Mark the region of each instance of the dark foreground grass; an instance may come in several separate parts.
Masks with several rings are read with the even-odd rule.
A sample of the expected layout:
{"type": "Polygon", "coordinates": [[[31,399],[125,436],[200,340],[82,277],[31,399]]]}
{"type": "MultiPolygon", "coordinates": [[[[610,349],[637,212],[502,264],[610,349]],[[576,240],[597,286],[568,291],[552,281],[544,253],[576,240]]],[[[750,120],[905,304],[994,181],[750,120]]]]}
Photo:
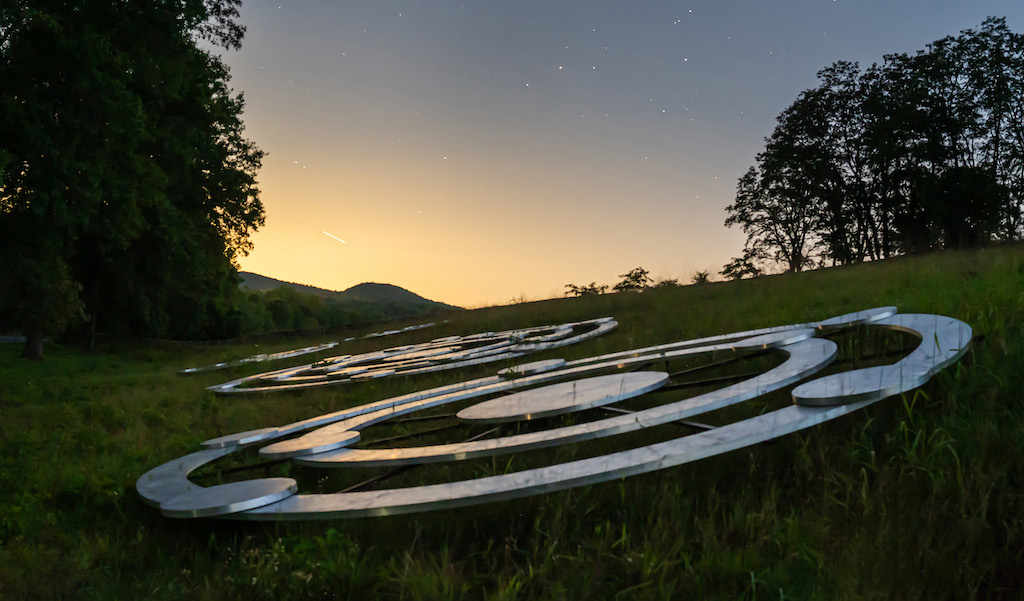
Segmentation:
{"type": "Polygon", "coordinates": [[[437,328],[344,348],[349,352],[464,333],[615,315],[621,325],[617,332],[549,356],[572,358],[679,339],[811,320],[891,303],[908,312],[940,313],[965,320],[981,338],[965,358],[920,389],[800,434],[697,463],[614,482],[508,502],[410,516],[286,524],[167,519],[137,500],[134,479],[152,467],[197,449],[199,442],[213,436],[289,421],[469,375],[465,373],[262,397],[217,398],[202,388],[267,366],[184,378],[174,373],[179,368],[303,345],[320,339],[215,347],[136,345],[91,355],[52,344],[43,364],[21,362],[16,345],[0,346],[0,597],[130,599],[445,598],[972,599],[1020,598],[1024,585],[1024,248],[1016,246],[912,258],[790,276],[589,298],[557,300],[468,312],[437,328]]]}

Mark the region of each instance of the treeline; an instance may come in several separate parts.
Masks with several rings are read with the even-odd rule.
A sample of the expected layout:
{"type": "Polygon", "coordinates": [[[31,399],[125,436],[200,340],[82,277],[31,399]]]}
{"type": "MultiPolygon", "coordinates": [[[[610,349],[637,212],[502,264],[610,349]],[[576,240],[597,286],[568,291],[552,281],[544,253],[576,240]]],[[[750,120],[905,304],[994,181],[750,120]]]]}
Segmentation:
{"type": "Polygon", "coordinates": [[[432,316],[445,308],[440,305],[395,301],[379,302],[356,300],[338,300],[300,292],[288,286],[283,286],[267,291],[242,291],[240,297],[226,317],[227,334],[231,336],[263,334],[277,332],[324,330],[346,327],[354,327],[401,318],[432,316]]]}
{"type": "Polygon", "coordinates": [[[228,67],[214,51],[239,49],[245,28],[238,21],[240,0],[112,3],[106,0],[38,0],[31,2],[0,2],[0,330],[23,332],[27,338],[25,356],[41,358],[43,336],[67,331],[90,340],[97,335],[215,339],[237,333],[229,320],[246,304],[238,290],[236,260],[252,249],[251,234],[265,222],[256,177],[264,153],[243,134],[242,96],[231,89],[228,67]]]}
{"type": "Polygon", "coordinates": [[[972,246],[1021,239],[1024,195],[1024,36],[1011,32],[1003,18],[988,18],[977,30],[969,29],[934,42],[915,54],[892,54],[863,71],[853,62],[838,62],[818,73],[819,86],[803,92],[777,119],[778,124],[751,168],[739,181],[735,202],[728,207],[727,226],[740,225],[747,236],[745,251],[724,268],[722,275],[735,278],[754,273],[771,260],[793,272],[809,266],[840,265],[935,249],[972,246]]]}
{"type": "MultiPolygon", "coordinates": [[[[678,279],[662,279],[655,282],[650,276],[650,272],[642,267],[638,267],[618,276],[622,279],[612,287],[613,292],[641,292],[652,289],[656,289],[677,287],[681,285],[678,279]]],[[[597,285],[595,281],[588,284],[566,284],[565,296],[573,296],[577,297],[607,294],[609,285],[597,285]]],[[[691,284],[699,285],[708,283],[710,275],[709,271],[696,271],[691,278],[691,284]]]]}

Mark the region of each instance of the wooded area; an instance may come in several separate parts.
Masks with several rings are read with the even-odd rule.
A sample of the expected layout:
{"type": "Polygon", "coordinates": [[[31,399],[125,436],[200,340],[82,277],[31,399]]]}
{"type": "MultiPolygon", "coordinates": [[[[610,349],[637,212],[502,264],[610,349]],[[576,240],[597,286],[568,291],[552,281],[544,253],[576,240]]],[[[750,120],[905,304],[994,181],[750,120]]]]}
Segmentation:
{"type": "Polygon", "coordinates": [[[26,356],[41,356],[43,336],[74,327],[84,339],[102,333],[193,338],[226,336],[241,301],[234,261],[251,249],[250,234],[265,221],[255,177],[264,153],[243,135],[243,98],[230,89],[228,67],[208,49],[239,49],[245,29],[237,23],[239,0],[110,3],[104,0],[23,0],[0,3],[0,329],[15,327],[27,335],[26,356]]]}
{"type": "Polygon", "coordinates": [[[792,272],[811,266],[841,265],[942,248],[968,247],[1021,239],[1024,196],[1024,36],[1011,31],[1003,18],[988,18],[977,30],[969,29],[934,42],[912,55],[893,53],[864,71],[856,63],[838,62],[818,72],[819,86],[804,92],[777,117],[778,124],[751,168],[739,181],[736,199],[728,208],[727,226],[739,225],[747,235],[745,252],[725,267],[722,274],[733,279],[756,273],[766,262],[773,262],[792,272]]]}

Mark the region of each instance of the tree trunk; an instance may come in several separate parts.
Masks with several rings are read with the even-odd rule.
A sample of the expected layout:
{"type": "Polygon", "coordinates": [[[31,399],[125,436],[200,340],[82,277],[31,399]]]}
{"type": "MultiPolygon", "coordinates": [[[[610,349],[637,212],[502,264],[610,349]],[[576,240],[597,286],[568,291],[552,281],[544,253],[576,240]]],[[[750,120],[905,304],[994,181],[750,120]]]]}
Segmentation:
{"type": "MultiPolygon", "coordinates": [[[[94,354],[95,350],[96,335],[96,331],[97,317],[96,312],[94,309],[90,322],[89,345],[89,352],[94,354]]],[[[96,306],[94,303],[94,307],[96,306]]]]}
{"type": "Polygon", "coordinates": [[[43,336],[41,332],[33,330],[26,333],[26,341],[22,357],[30,360],[41,361],[43,357],[43,336]]]}

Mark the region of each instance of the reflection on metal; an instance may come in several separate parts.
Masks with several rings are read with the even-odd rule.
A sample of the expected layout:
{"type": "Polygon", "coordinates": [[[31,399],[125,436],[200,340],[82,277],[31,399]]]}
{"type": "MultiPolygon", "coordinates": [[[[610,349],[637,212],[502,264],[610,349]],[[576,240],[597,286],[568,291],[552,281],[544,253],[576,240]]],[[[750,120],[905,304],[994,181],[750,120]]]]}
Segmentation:
{"type": "Polygon", "coordinates": [[[296,481],[289,478],[264,478],[261,479],[227,483],[207,488],[194,489],[178,495],[160,504],[161,513],[169,517],[205,517],[239,512],[275,503],[294,494],[297,489],[296,481]]]}
{"type": "Polygon", "coordinates": [[[136,482],[136,489],[143,501],[149,504],[158,506],[163,502],[187,492],[203,488],[190,482],[187,477],[193,471],[206,464],[237,450],[241,446],[232,446],[207,449],[195,452],[157,467],[142,475],[136,482]]]}
{"type": "Polygon", "coordinates": [[[521,377],[552,370],[560,368],[566,364],[565,359],[551,359],[527,363],[499,370],[498,374],[503,377],[510,378],[521,377]]]}
{"type": "Polygon", "coordinates": [[[845,328],[858,324],[864,324],[873,323],[896,314],[898,308],[894,306],[887,306],[857,312],[836,317],[818,322],[815,324],[807,324],[808,327],[815,327],[824,331],[828,331],[845,328]]]}
{"type": "Polygon", "coordinates": [[[733,343],[733,349],[737,351],[750,351],[765,350],[790,345],[795,343],[812,337],[815,333],[813,329],[807,328],[795,328],[795,329],[779,332],[764,334],[743,339],[733,343]]]}
{"type": "MultiPolygon", "coordinates": [[[[141,498],[173,517],[215,516],[251,520],[296,520],[385,515],[455,507],[532,495],[638,474],[698,460],[782,436],[850,413],[881,399],[917,387],[965,353],[972,339],[971,327],[955,319],[933,315],[898,315],[893,308],[885,307],[820,321],[671,343],[566,362],[523,364],[504,374],[407,394],[285,425],[220,437],[203,443],[208,448],[152,469],[135,483],[141,498]],[[237,450],[263,445],[259,452],[264,458],[289,459],[295,464],[334,468],[383,466],[397,471],[405,466],[491,456],[606,437],[678,421],[753,399],[799,382],[827,367],[837,355],[837,344],[816,334],[859,325],[910,332],[922,340],[917,348],[897,363],[824,376],[797,386],[792,392],[795,404],[706,431],[619,452],[524,471],[447,483],[355,492],[356,487],[330,494],[295,494],[294,482],[286,478],[267,478],[205,488],[188,481],[188,473],[237,450]],[[639,410],[620,408],[613,404],[662,388],[669,374],[631,370],[660,361],[711,354],[745,356],[767,349],[786,355],[783,363],[748,379],[717,390],[639,410]],[[357,448],[361,429],[415,412],[480,398],[457,414],[463,424],[554,419],[557,424],[525,433],[488,438],[478,435],[457,443],[393,448],[357,448]],[[602,406],[613,416],[560,426],[555,416],[602,406]]],[[[512,346],[541,345],[574,338],[572,334],[550,326],[545,332],[487,333],[471,337],[480,344],[512,339],[512,346]]],[[[447,338],[433,343],[452,347],[463,341],[447,338]]],[[[491,350],[500,355],[515,355],[498,345],[491,350]]],[[[394,353],[418,353],[421,349],[404,347],[394,353]]],[[[460,363],[459,351],[445,351],[460,363]]],[[[667,386],[657,399],[674,393],[667,386]]],[[[390,369],[405,359],[387,363],[390,369]]]]}
{"type": "Polygon", "coordinates": [[[280,434],[280,428],[269,427],[223,436],[208,440],[203,442],[202,446],[209,448],[219,448],[245,445],[276,437],[280,434]]]}
{"type": "Polygon", "coordinates": [[[879,326],[906,332],[921,337],[921,344],[907,356],[895,364],[868,368],[831,375],[803,384],[792,391],[797,404],[809,406],[824,406],[877,400],[913,389],[921,385],[937,372],[956,361],[966,352],[968,344],[972,337],[972,331],[969,326],[955,319],[933,315],[906,314],[888,317],[875,322],[879,326]]]}
{"type": "Polygon", "coordinates": [[[207,388],[218,394],[264,393],[278,391],[290,391],[398,375],[416,375],[511,359],[533,352],[566,346],[606,333],[618,326],[611,317],[553,326],[544,326],[501,332],[489,332],[467,336],[451,336],[420,344],[408,345],[355,355],[344,355],[323,359],[315,363],[241,378],[207,388]]]}
{"type": "Polygon", "coordinates": [[[347,430],[335,432],[328,426],[314,431],[302,437],[284,440],[260,449],[260,454],[271,459],[277,459],[302,455],[322,453],[340,448],[357,442],[360,437],[359,431],[347,430]]]}
{"type": "MultiPolygon", "coordinates": [[[[549,447],[634,431],[680,420],[719,409],[763,395],[798,381],[826,367],[835,357],[836,345],[829,340],[811,339],[782,349],[790,356],[783,364],[752,379],[698,396],[664,404],[648,409],[580,424],[546,429],[542,431],[477,441],[397,449],[349,449],[301,458],[298,463],[321,467],[352,467],[434,462],[494,455],[549,447]]],[[[346,423],[346,428],[363,427],[389,418],[390,411],[379,410],[346,423]]],[[[670,354],[671,358],[726,351],[725,345],[683,350],[670,354]]],[[[607,363],[597,363],[561,374],[570,377],[601,371],[611,366],[607,363]]],[[[497,387],[490,386],[463,393],[457,400],[462,400],[494,392],[497,387]]],[[[643,355],[620,363],[626,369],[650,362],[651,356],[643,355]]],[[[443,397],[432,401],[431,407],[445,402],[443,397]]],[[[533,384],[544,383],[547,379],[533,378],[533,384]]],[[[545,374],[547,378],[555,378],[560,374],[545,374]]]]}
{"type": "Polygon", "coordinates": [[[498,423],[524,421],[574,412],[619,402],[659,388],[668,382],[668,373],[642,371],[594,377],[549,385],[524,391],[475,404],[457,413],[459,419],[473,422],[498,423]]]}
{"type": "MultiPolygon", "coordinates": [[[[185,375],[235,367],[250,363],[272,361],[294,357],[330,349],[338,345],[338,342],[330,342],[314,346],[268,354],[258,354],[246,358],[199,367],[189,368],[179,370],[179,374],[185,375]]],[[[414,331],[435,326],[434,322],[408,326],[399,330],[391,330],[384,332],[377,332],[365,335],[361,339],[369,339],[414,331]]],[[[355,337],[345,338],[344,342],[355,341],[355,337]]]]}

